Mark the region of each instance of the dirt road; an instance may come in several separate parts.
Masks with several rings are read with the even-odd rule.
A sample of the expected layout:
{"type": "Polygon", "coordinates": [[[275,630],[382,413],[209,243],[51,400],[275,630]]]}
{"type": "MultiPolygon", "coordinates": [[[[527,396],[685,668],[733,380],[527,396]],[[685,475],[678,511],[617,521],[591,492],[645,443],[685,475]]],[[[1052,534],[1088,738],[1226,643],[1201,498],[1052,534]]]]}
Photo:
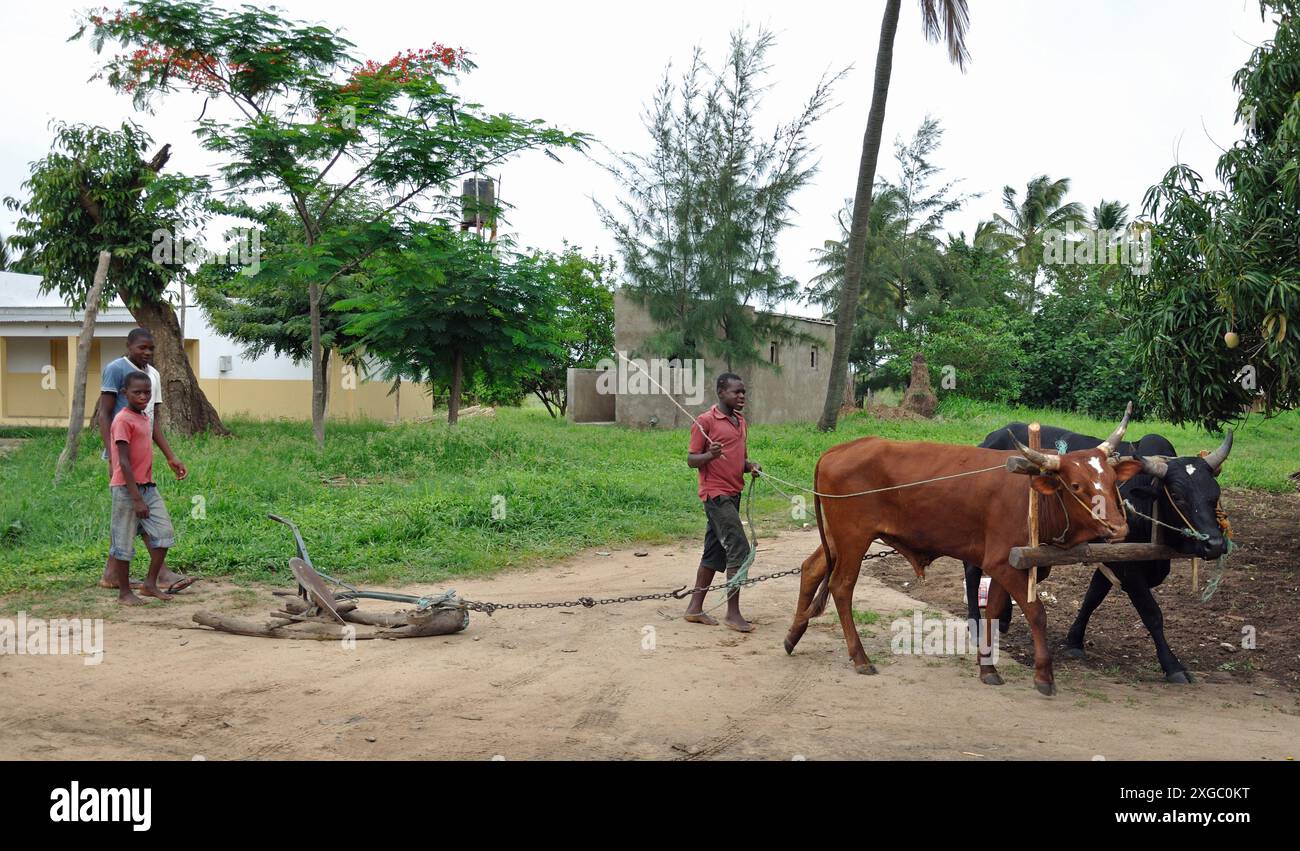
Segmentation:
{"type": "MultiPolygon", "coordinates": [[[[1204,683],[1188,687],[1113,680],[1080,664],[1058,659],[1058,697],[1037,696],[1029,672],[1004,655],[1000,664],[1007,686],[979,684],[971,659],[890,654],[890,622],[922,604],[872,578],[869,565],[859,584],[854,608],[881,616],[862,636],[881,673],[871,678],[853,673],[834,614],[816,620],[793,657],[780,646],[795,602],[796,577],[765,582],[743,593],[744,609],[759,628],[751,635],[664,618],[681,610],[677,601],[566,610],[529,610],[474,615],[466,633],[429,639],[358,642],[350,652],[337,643],[247,638],[191,628],[190,616],[202,607],[260,618],[275,605],[268,589],[253,591],[219,583],[200,583],[173,602],[120,613],[107,623],[104,662],[89,667],[77,656],[0,656],[0,759],[283,759],[287,758],[626,759],[1109,759],[1286,759],[1300,750],[1300,710],[1295,693],[1271,684],[1204,683]]],[[[624,549],[603,557],[592,551],[547,568],[454,583],[462,597],[500,602],[637,594],[681,586],[694,576],[696,544],[651,547],[647,558],[624,549]]],[[[797,565],[816,543],[815,531],[765,537],[754,570],[757,575],[797,565]]]]}

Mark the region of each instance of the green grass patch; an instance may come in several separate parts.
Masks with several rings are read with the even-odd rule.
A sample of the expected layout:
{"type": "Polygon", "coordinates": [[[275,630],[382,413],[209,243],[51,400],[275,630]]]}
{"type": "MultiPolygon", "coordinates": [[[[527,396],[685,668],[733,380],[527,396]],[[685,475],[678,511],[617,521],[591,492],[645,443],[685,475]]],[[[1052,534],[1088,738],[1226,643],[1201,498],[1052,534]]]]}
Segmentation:
{"type": "MultiPolygon", "coordinates": [[[[587,547],[662,542],[703,533],[703,516],[696,493],[696,474],[683,463],[688,431],[579,426],[553,420],[541,408],[501,409],[496,417],[468,419],[452,429],[439,422],[392,426],[374,422],[331,423],[325,450],[316,450],[308,424],[299,422],[231,422],[235,437],[172,437],[172,444],[191,471],[188,480],[177,483],[157,457],[160,487],[179,534],[169,560],[174,566],[240,582],[285,581],[293,544],[288,529],[265,518],[272,512],[297,522],[318,568],[356,582],[444,584],[448,578],[554,561],[587,547]]],[[[6,428],[0,436],[31,439],[0,462],[0,594],[42,594],[84,588],[96,580],[106,557],[109,497],[97,434],[85,432],[81,459],[57,489],[50,482],[65,433],[56,429],[6,428]]],[[[845,418],[835,433],[821,434],[811,423],[753,427],[749,455],[782,479],[808,485],[818,457],[830,446],[866,435],[971,445],[1007,421],[1036,419],[1091,434],[1106,435],[1115,424],[1059,412],[1008,408],[948,398],[933,421],[883,421],[861,414],[845,418]]],[[[1300,411],[1270,420],[1251,419],[1241,430],[1222,480],[1223,485],[1288,491],[1286,475],[1300,467],[1300,411]]],[[[752,507],[759,534],[814,522],[810,504],[804,512],[760,482],[752,507]]],[[[1218,437],[1162,423],[1133,423],[1131,436],[1158,430],[1186,453],[1215,446],[1218,437]]],[[[145,563],[141,547],[136,570],[145,563]]]]}
{"type": "Polygon", "coordinates": [[[855,623],[859,625],[872,626],[879,622],[882,617],[879,613],[868,610],[864,611],[862,610],[852,609],[852,616],[855,623]]]}

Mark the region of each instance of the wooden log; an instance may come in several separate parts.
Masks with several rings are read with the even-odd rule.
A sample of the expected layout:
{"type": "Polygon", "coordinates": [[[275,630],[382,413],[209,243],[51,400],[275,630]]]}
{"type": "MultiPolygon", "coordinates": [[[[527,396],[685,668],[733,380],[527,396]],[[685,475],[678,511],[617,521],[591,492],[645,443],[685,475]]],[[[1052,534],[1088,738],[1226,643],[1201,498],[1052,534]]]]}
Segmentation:
{"type": "Polygon", "coordinates": [[[1145,543],[1129,543],[1101,544],[1089,543],[1066,549],[1050,546],[1028,547],[1012,547],[1008,562],[1017,569],[1029,569],[1033,567],[1078,563],[1085,563],[1188,559],[1190,555],[1183,554],[1170,547],[1145,543]]]}
{"type": "Polygon", "coordinates": [[[1199,558],[1192,558],[1192,591],[1194,595],[1199,593],[1199,570],[1203,560],[1199,558]]]}
{"type": "MultiPolygon", "coordinates": [[[[1040,545],[1039,530],[1039,519],[1040,503],[1037,492],[1032,487],[1034,476],[1029,476],[1028,523],[1029,546],[1035,548],[1040,545]]],[[[1033,421],[1028,427],[1028,445],[1030,449],[1041,450],[1041,424],[1033,421]]],[[[1027,601],[1032,602],[1037,601],[1037,587],[1038,575],[1037,566],[1029,568],[1027,601]]]]}
{"type": "MultiPolygon", "coordinates": [[[[344,632],[346,628],[331,624],[310,623],[298,624],[292,629],[287,628],[286,624],[276,621],[264,623],[237,618],[201,610],[193,615],[193,622],[218,630],[241,635],[286,639],[315,640],[340,640],[349,636],[344,632]]],[[[373,636],[356,634],[355,639],[371,638],[373,636]]]]}
{"type": "Polygon", "coordinates": [[[314,622],[286,623],[280,620],[261,623],[205,611],[196,612],[193,617],[194,622],[218,630],[241,635],[285,639],[312,640],[334,640],[353,639],[358,640],[411,638],[450,634],[462,631],[465,626],[464,611],[457,609],[439,610],[427,623],[390,628],[382,628],[314,622]]]}

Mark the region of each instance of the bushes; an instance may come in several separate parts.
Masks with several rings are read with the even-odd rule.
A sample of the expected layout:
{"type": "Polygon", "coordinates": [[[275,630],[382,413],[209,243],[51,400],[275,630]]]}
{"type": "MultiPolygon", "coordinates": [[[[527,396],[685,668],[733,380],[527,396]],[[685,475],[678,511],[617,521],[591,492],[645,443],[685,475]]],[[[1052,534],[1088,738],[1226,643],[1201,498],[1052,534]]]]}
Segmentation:
{"type": "Polygon", "coordinates": [[[924,353],[930,370],[932,387],[937,395],[955,394],[970,398],[1000,403],[1014,402],[1021,396],[1024,380],[1024,352],[1017,337],[1014,320],[1005,308],[992,307],[951,309],[928,316],[923,326],[914,326],[905,332],[891,331],[886,339],[893,356],[881,370],[895,386],[907,384],[912,356],[918,348],[924,353]]]}
{"type": "Polygon", "coordinates": [[[1019,400],[1024,405],[1077,411],[1104,418],[1118,415],[1129,400],[1137,401],[1141,383],[1133,342],[1127,335],[1115,295],[1089,287],[1067,294],[1056,294],[1046,297],[1035,315],[1018,321],[1027,366],[1024,387],[1019,400]]]}

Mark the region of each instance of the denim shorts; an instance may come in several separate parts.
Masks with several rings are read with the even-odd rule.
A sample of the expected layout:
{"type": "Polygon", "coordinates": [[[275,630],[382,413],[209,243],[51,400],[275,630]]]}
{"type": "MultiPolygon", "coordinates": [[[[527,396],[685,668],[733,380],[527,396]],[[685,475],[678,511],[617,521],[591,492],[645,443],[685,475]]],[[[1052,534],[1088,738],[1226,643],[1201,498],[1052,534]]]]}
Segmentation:
{"type": "Polygon", "coordinates": [[[175,533],[169,514],[155,484],[138,485],[139,493],[150,513],[147,518],[137,518],[133,503],[126,486],[112,486],[111,541],[110,556],[128,562],[135,556],[134,539],[139,534],[144,534],[150,548],[171,548],[175,542],[175,533]]]}

